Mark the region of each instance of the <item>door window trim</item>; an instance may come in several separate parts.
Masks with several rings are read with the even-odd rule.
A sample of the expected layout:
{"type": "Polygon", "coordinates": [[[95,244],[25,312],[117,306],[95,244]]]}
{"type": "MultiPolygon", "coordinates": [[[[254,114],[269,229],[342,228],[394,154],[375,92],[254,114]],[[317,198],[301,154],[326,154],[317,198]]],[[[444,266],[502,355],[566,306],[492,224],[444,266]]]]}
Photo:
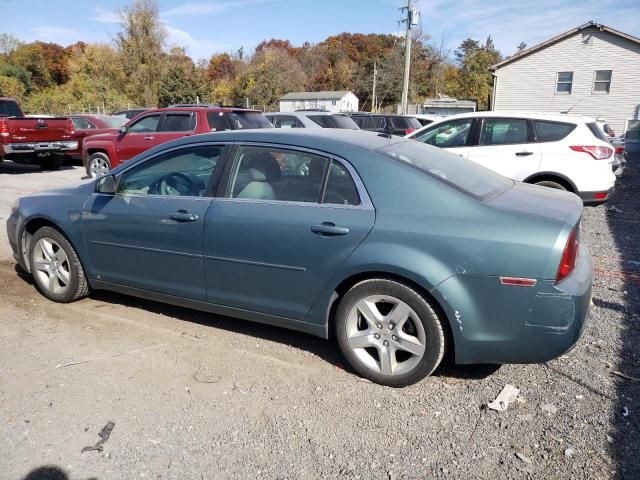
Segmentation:
{"type": "MultiPolygon", "coordinates": [[[[261,142],[242,141],[244,142],[234,142],[233,148],[229,151],[226,157],[226,163],[214,195],[217,201],[282,205],[288,205],[306,207],[314,207],[348,209],[374,210],[374,206],[363,182],[354,167],[346,160],[330,153],[302,147],[261,142]],[[239,198],[231,198],[228,193],[233,170],[235,165],[239,159],[237,155],[239,147],[250,147],[258,147],[312,154],[340,163],[350,174],[360,199],[360,205],[348,205],[312,202],[302,202],[283,200],[247,199],[239,198]]],[[[328,172],[325,172],[321,200],[324,196],[328,172]]]]}
{"type": "Polygon", "coordinates": [[[128,165],[116,174],[115,195],[132,197],[157,198],[172,198],[209,199],[213,198],[222,174],[225,165],[233,148],[232,142],[224,142],[218,141],[216,142],[205,142],[182,145],[172,147],[153,154],[140,160],[128,165]],[[118,191],[123,177],[132,169],[140,167],[143,164],[152,161],[158,157],[180,150],[208,146],[218,146],[222,147],[220,159],[215,166],[206,189],[202,196],[171,195],[145,194],[119,193],[118,191]]]}

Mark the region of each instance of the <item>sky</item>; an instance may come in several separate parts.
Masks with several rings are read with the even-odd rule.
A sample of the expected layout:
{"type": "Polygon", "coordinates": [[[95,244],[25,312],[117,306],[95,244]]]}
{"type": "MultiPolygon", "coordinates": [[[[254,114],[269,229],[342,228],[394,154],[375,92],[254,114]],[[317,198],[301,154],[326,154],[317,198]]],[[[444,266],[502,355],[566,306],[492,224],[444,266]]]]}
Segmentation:
{"type": "MultiPolygon", "coordinates": [[[[399,9],[407,0],[159,0],[160,16],[169,33],[168,46],[184,46],[193,59],[208,58],[215,53],[237,51],[241,46],[248,53],[262,40],[273,38],[289,39],[294,46],[306,41],[316,43],[331,35],[347,32],[399,34],[403,29],[397,22],[401,17],[399,9]]],[[[592,20],[640,38],[640,0],[414,0],[421,12],[421,27],[438,47],[442,41],[445,50],[452,54],[461,41],[468,37],[484,41],[489,34],[503,55],[513,55],[518,44],[524,42],[531,46],[592,20]]],[[[119,28],[116,12],[131,2],[126,0],[0,0],[2,19],[1,33],[9,33],[25,41],[38,40],[68,45],[80,40],[87,42],[110,42],[119,28]]]]}

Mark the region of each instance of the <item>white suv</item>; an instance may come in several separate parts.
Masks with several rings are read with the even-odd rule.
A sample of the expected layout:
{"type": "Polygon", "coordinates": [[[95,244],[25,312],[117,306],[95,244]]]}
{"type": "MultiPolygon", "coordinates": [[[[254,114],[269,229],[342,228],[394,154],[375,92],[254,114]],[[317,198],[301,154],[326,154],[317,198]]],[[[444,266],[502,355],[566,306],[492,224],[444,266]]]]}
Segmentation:
{"type": "Polygon", "coordinates": [[[570,115],[503,112],[474,112],[446,117],[408,135],[407,137],[446,149],[515,180],[570,191],[581,197],[584,203],[593,205],[605,202],[614,188],[616,177],[613,172],[614,150],[610,144],[604,140],[595,119],[570,115]]]}

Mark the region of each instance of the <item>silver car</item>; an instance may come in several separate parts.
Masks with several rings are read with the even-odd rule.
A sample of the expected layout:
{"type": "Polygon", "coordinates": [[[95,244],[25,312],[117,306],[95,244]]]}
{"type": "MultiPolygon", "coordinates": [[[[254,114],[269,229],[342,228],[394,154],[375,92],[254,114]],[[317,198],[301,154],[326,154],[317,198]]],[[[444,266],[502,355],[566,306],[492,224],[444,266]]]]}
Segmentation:
{"type": "Polygon", "coordinates": [[[277,112],[265,114],[275,128],[333,128],[359,130],[358,126],[347,114],[331,112],[320,110],[300,110],[292,112],[277,112]]]}

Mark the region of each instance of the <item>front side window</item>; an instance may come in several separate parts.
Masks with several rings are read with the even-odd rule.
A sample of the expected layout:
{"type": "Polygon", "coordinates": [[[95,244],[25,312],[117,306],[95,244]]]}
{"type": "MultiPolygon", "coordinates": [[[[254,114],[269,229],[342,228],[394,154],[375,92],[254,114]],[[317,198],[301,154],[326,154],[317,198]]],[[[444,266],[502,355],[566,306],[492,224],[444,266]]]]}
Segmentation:
{"type": "Polygon", "coordinates": [[[429,147],[419,142],[408,141],[394,143],[377,151],[402,163],[410,165],[426,174],[476,198],[481,199],[492,197],[505,191],[513,186],[514,181],[507,178],[474,162],[465,159],[457,155],[429,147]]]}
{"type": "Polygon", "coordinates": [[[123,194],[182,196],[204,196],[211,177],[225,149],[225,146],[199,146],[180,149],[150,160],[126,172],[119,182],[118,193],[123,194]]]}
{"type": "Polygon", "coordinates": [[[610,89],[612,74],[612,70],[600,70],[595,72],[593,88],[593,93],[606,94],[610,93],[610,89]]]}
{"type": "Polygon", "coordinates": [[[412,139],[442,148],[462,147],[467,145],[473,121],[472,117],[450,121],[432,126],[412,139]]]}
{"type": "Polygon", "coordinates": [[[77,117],[73,117],[72,120],[74,127],[77,130],[81,130],[94,129],[97,127],[92,123],[84,118],[77,117]]]}
{"type": "Polygon", "coordinates": [[[127,130],[131,133],[149,133],[156,132],[160,121],[161,115],[150,115],[142,118],[133,123],[127,130]]]}
{"type": "Polygon", "coordinates": [[[572,88],[573,76],[573,72],[558,72],[557,74],[556,93],[563,94],[571,94],[572,88]]]}
{"type": "Polygon", "coordinates": [[[163,132],[175,132],[194,131],[196,124],[196,114],[166,114],[161,130],[163,132]]]}
{"type": "Polygon", "coordinates": [[[348,170],[337,161],[311,153],[267,147],[241,146],[238,150],[229,186],[228,196],[232,198],[289,202],[320,203],[339,205],[360,205],[360,199],[356,186],[348,170]]]}
{"type": "Polygon", "coordinates": [[[479,145],[497,145],[520,144],[527,143],[528,136],[527,123],[526,119],[504,119],[484,118],[483,125],[479,141],[479,145]]]}

